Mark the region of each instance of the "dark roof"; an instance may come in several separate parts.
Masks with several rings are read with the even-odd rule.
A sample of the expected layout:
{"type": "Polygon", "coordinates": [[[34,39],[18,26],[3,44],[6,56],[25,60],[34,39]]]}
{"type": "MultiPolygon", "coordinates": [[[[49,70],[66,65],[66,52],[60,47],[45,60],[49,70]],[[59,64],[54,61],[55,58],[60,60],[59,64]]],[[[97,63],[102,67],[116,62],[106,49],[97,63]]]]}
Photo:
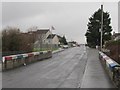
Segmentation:
{"type": "Polygon", "coordinates": [[[60,39],[62,39],[62,37],[58,35],[56,36],[60,39]]]}
{"type": "Polygon", "coordinates": [[[53,39],[56,35],[55,34],[51,34],[46,38],[49,39],[53,39]]]}
{"type": "Polygon", "coordinates": [[[41,29],[36,31],[38,32],[36,33],[45,34],[50,30],[48,29],[41,29]]]}
{"type": "Polygon", "coordinates": [[[50,30],[48,29],[39,29],[36,31],[29,31],[28,33],[41,34],[45,34],[50,30]]]}

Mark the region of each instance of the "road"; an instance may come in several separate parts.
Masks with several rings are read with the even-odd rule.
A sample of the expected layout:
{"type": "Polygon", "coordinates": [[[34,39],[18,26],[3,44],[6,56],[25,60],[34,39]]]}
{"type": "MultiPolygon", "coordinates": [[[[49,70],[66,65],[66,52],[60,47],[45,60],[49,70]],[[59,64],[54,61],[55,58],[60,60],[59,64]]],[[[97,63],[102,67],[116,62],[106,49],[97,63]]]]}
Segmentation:
{"type": "MultiPolygon", "coordinates": [[[[89,57],[88,56],[88,54],[89,49],[87,50],[85,46],[80,46],[82,47],[76,47],[67,49],[64,51],[55,54],[54,53],[52,58],[35,63],[22,67],[12,70],[5,72],[4,71],[2,75],[3,83],[2,81],[3,87],[4,88],[82,88],[86,88],[87,86],[86,84],[91,84],[89,83],[90,78],[90,74],[88,74],[89,68],[89,63],[87,62],[91,62],[88,58],[93,56],[89,55],[89,57]],[[86,79],[87,77],[87,81],[86,79]]],[[[113,87],[112,84],[107,77],[103,69],[99,69],[103,71],[102,74],[103,72],[102,76],[105,77],[100,79],[106,79],[102,82],[104,86],[104,87],[109,88],[113,87]]],[[[100,87],[98,80],[97,82],[99,87],[100,87]]],[[[101,66],[97,65],[101,68],[103,66],[99,65],[101,66]]],[[[92,78],[94,84],[94,77],[93,79],[92,78]]],[[[93,53],[95,54],[94,50],[93,53]]],[[[91,88],[91,85],[87,85],[90,86],[91,88]]],[[[98,73],[100,73],[99,71],[98,73]]],[[[95,80],[97,80],[96,78],[95,80]]],[[[92,87],[94,87],[93,85],[92,87]]],[[[90,54],[90,51],[89,53],[90,54]]],[[[98,79],[99,81],[99,78],[98,79]]],[[[102,87],[102,84],[101,85],[102,87]]]]}

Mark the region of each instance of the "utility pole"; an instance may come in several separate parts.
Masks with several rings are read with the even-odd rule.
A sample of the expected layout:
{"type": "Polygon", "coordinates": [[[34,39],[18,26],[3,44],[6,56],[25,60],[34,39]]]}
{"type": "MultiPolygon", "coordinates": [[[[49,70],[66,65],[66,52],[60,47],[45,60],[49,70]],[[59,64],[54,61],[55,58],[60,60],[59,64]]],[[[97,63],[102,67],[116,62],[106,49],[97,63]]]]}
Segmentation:
{"type": "Polygon", "coordinates": [[[49,28],[49,29],[51,33],[50,36],[50,48],[52,52],[52,45],[53,47],[52,42],[52,27],[49,28]]]}
{"type": "Polygon", "coordinates": [[[52,36],[53,34],[52,35],[52,30],[56,30],[55,29],[52,25],[50,28],[51,34],[51,50],[52,52],[54,47],[53,46],[52,36]]]}
{"type": "Polygon", "coordinates": [[[102,50],[103,37],[102,38],[103,34],[103,5],[101,5],[101,44],[100,48],[101,46],[101,52],[102,50]]]}
{"type": "Polygon", "coordinates": [[[51,29],[51,52],[53,48],[52,41],[52,27],[51,29]]]}

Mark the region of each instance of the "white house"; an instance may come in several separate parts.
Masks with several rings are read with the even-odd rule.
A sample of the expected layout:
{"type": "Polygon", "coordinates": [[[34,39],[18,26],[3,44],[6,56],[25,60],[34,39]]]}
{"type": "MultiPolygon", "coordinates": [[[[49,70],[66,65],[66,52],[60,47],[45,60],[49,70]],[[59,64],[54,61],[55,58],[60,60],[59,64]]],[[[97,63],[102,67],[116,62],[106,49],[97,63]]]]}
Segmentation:
{"type": "Polygon", "coordinates": [[[47,37],[51,34],[52,34],[49,28],[42,28],[40,29],[36,30],[38,31],[30,31],[29,33],[33,34],[35,36],[35,40],[34,47],[36,48],[40,48],[44,47],[45,44],[47,44],[47,37]]]}
{"type": "Polygon", "coordinates": [[[32,31],[28,32],[31,33],[35,36],[36,40],[35,38],[34,48],[50,48],[52,45],[53,48],[57,48],[59,44],[60,44],[58,35],[54,34],[52,34],[49,28],[45,28],[47,29],[39,29],[36,31],[32,31]]]}
{"type": "Polygon", "coordinates": [[[48,44],[57,45],[58,46],[60,44],[58,36],[55,34],[49,34],[49,36],[47,38],[47,42],[48,44]]]}

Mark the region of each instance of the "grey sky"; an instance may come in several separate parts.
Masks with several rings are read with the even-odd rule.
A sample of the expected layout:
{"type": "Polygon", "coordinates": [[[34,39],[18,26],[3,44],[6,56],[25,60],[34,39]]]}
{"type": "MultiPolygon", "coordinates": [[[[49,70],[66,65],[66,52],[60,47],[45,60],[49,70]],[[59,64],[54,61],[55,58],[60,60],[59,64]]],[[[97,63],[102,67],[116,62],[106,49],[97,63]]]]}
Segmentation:
{"type": "Polygon", "coordinates": [[[62,35],[66,35],[66,36],[69,41],[71,40],[75,40],[81,43],[85,43],[85,38],[84,36],[87,29],[88,18],[97,10],[99,9],[101,4],[104,4],[104,11],[106,11],[110,13],[110,17],[112,18],[112,23],[113,31],[114,29],[117,33],[118,27],[118,3],[116,2],[107,2],[103,3],[97,2],[55,2],[57,3],[53,2],[17,2],[3,2],[2,5],[2,22],[3,28],[7,26],[12,26],[19,27],[22,31],[26,31],[29,27],[36,26],[37,26],[40,28],[50,28],[51,24],[52,25],[54,26],[56,30],[53,31],[54,33],[62,35]]]}

